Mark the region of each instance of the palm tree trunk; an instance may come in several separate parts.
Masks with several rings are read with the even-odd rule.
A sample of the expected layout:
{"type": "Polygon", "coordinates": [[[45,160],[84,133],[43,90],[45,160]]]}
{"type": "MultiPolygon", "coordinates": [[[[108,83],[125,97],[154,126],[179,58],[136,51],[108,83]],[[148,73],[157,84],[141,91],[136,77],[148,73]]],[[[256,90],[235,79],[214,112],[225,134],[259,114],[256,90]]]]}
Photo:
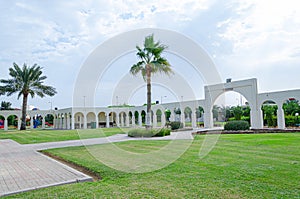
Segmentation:
{"type": "Polygon", "coordinates": [[[21,125],[20,130],[26,130],[26,116],[27,104],[28,94],[24,94],[23,97],[22,110],[21,125]]]}
{"type": "Polygon", "coordinates": [[[151,128],[151,117],[152,119],[151,114],[152,114],[151,109],[151,68],[149,64],[147,64],[146,67],[147,86],[147,112],[146,123],[146,127],[147,129],[151,128]]]}

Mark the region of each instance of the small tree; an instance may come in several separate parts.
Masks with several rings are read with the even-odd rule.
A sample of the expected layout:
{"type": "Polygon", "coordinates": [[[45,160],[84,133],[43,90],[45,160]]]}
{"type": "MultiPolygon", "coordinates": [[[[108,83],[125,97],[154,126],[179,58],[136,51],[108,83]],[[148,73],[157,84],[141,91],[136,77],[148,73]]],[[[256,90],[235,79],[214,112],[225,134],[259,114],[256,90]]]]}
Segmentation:
{"type": "Polygon", "coordinates": [[[243,112],[242,107],[238,106],[233,108],[233,112],[235,120],[241,120],[241,119],[243,112]]]}

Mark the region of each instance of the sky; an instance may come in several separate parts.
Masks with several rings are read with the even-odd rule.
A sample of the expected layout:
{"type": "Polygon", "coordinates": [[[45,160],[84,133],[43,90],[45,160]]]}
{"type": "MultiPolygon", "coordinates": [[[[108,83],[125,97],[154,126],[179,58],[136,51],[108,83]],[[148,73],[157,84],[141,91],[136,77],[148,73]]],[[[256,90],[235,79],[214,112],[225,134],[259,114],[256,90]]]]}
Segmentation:
{"type": "MultiPolygon", "coordinates": [[[[111,38],[124,32],[141,28],[161,28],[171,30],[185,35],[199,44],[209,55],[215,64],[221,78],[224,82],[228,78],[235,80],[258,78],[258,92],[265,92],[296,89],[300,88],[299,72],[300,68],[300,2],[296,0],[242,0],[197,0],[135,1],[129,0],[99,1],[87,0],[83,1],[53,0],[40,1],[36,0],[0,0],[0,79],[9,79],[8,70],[15,61],[20,67],[24,63],[31,65],[35,63],[43,67],[43,73],[48,77],[45,83],[56,88],[58,94],[52,97],[29,99],[29,104],[42,109],[49,109],[51,105],[60,108],[72,107],[72,96],[75,82],[81,67],[91,52],[102,43],[111,38]]],[[[135,60],[135,53],[126,55],[111,65],[111,71],[113,78],[109,75],[103,80],[119,79],[125,75],[135,60]],[[124,65],[122,70],[117,69],[124,65]]],[[[105,106],[118,103],[125,103],[121,99],[103,100],[113,96],[106,91],[99,89],[97,106],[105,106]]],[[[191,84],[197,91],[197,98],[204,99],[203,88],[204,84],[202,78],[191,78],[191,84]]],[[[163,99],[164,102],[171,102],[175,98],[161,91],[153,95],[153,100],[163,99]]],[[[21,107],[21,100],[17,100],[17,95],[9,97],[0,96],[0,101],[9,101],[13,103],[13,107],[21,107]]],[[[169,55],[172,59],[172,63],[180,72],[183,61],[169,55]]],[[[239,104],[239,96],[234,96],[232,100],[239,104]]],[[[131,104],[140,104],[142,100],[137,101],[131,100],[131,104]]],[[[141,99],[138,93],[134,93],[136,99],[141,99]]],[[[188,79],[190,74],[182,72],[188,79]]],[[[141,89],[141,93],[146,91],[141,89]]]]}

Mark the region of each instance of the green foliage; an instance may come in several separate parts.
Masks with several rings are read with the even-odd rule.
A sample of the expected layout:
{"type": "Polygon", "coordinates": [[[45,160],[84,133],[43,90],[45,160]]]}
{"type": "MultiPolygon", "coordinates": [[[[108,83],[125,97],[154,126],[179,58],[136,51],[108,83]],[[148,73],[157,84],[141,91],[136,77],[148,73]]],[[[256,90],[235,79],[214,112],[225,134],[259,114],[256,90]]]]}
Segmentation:
{"type": "Polygon", "coordinates": [[[272,127],[276,126],[277,122],[275,122],[274,117],[276,114],[278,108],[277,105],[263,105],[262,108],[264,116],[264,121],[266,121],[267,126],[272,127]]]}
{"type": "Polygon", "coordinates": [[[149,129],[135,128],[137,129],[132,129],[128,131],[128,136],[131,137],[161,137],[165,136],[170,135],[171,130],[167,128],[163,128],[158,130],[159,129],[149,129]]]}
{"type": "Polygon", "coordinates": [[[241,120],[241,118],[243,114],[243,112],[242,107],[238,106],[233,108],[233,113],[235,120],[241,120]]]}
{"type": "Polygon", "coordinates": [[[249,128],[249,123],[246,121],[238,120],[240,121],[229,121],[225,124],[224,129],[225,130],[248,130],[249,128]]]}
{"type": "Polygon", "coordinates": [[[170,120],[171,112],[169,109],[166,109],[165,112],[166,121],[169,121],[170,120]]]}
{"type": "Polygon", "coordinates": [[[180,115],[181,113],[181,109],[179,108],[175,108],[174,111],[174,113],[180,115]]]}
{"type": "Polygon", "coordinates": [[[287,100],[283,105],[283,109],[285,113],[285,115],[295,115],[295,113],[300,113],[300,108],[298,100],[287,100]]]}
{"type": "Polygon", "coordinates": [[[181,128],[183,128],[183,123],[182,123],[178,121],[174,121],[167,123],[168,124],[166,125],[171,127],[171,130],[175,130],[181,128]]]}
{"type": "Polygon", "coordinates": [[[13,110],[11,107],[12,104],[10,102],[2,101],[1,104],[0,110],[13,110]]]}
{"type": "Polygon", "coordinates": [[[285,118],[285,123],[287,127],[296,126],[296,124],[299,124],[299,117],[298,119],[299,115],[298,117],[296,116],[290,115],[286,115],[285,118]]]}
{"type": "Polygon", "coordinates": [[[203,107],[199,106],[196,110],[196,117],[198,118],[202,117],[202,116],[204,112],[204,111],[203,107]]]}

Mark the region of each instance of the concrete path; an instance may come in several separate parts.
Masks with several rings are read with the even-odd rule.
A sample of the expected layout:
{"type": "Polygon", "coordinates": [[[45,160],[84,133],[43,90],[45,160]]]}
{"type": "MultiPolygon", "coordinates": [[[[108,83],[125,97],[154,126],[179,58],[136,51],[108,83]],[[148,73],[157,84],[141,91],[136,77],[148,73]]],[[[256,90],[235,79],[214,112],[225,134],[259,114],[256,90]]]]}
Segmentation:
{"type": "Polygon", "coordinates": [[[99,144],[114,142],[119,142],[131,140],[140,140],[144,139],[159,140],[186,139],[194,139],[191,135],[192,131],[183,132],[173,133],[170,135],[172,136],[148,138],[131,138],[124,134],[118,134],[110,137],[89,139],[46,143],[22,145],[12,140],[0,140],[0,197],[3,196],[17,193],[46,187],[71,183],[88,181],[92,181],[91,177],[46,156],[36,151],[54,148],[58,148],[74,146],[79,146],[99,144]]]}

